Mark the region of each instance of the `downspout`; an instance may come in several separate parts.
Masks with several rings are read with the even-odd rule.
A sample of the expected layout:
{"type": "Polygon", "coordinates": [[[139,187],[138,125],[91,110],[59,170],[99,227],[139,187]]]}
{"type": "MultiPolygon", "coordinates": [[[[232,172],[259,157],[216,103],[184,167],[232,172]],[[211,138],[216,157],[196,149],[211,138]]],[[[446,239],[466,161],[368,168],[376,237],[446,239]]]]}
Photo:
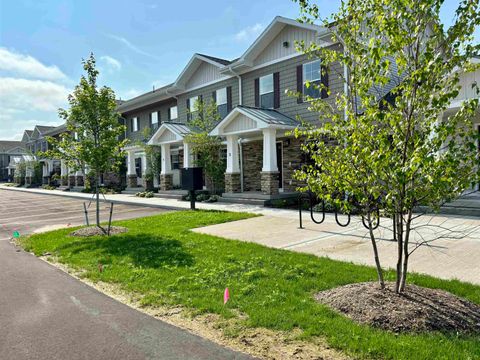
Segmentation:
{"type": "Polygon", "coordinates": [[[239,105],[243,105],[242,87],[242,79],[240,75],[233,71],[232,67],[230,66],[228,66],[228,70],[238,79],[239,93],[239,105]]]}
{"type": "Polygon", "coordinates": [[[244,186],[243,171],[243,156],[242,145],[242,141],[243,139],[239,137],[238,141],[239,151],[240,170],[240,179],[241,191],[243,194],[244,190],[244,186]]]}

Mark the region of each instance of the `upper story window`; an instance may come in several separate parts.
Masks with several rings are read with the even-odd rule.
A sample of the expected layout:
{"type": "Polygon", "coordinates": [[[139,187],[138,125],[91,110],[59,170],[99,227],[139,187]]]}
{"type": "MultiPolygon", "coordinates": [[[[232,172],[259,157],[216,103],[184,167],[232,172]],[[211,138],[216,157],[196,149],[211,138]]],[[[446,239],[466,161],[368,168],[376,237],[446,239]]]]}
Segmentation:
{"type": "Polygon", "coordinates": [[[274,108],[274,85],[273,74],[270,74],[259,78],[259,85],[260,105],[261,108],[274,108]]]}
{"type": "Polygon", "coordinates": [[[196,111],[197,102],[199,101],[199,96],[189,97],[189,102],[188,109],[190,113],[192,113],[196,111]]]}
{"type": "Polygon", "coordinates": [[[178,117],[178,108],[177,106],[173,106],[169,108],[169,120],[176,120],[178,117]]]}
{"type": "Polygon", "coordinates": [[[219,115],[222,119],[227,115],[228,111],[227,89],[228,88],[223,88],[221,89],[216,90],[216,99],[217,111],[219,115]]]}
{"type": "Polygon", "coordinates": [[[159,113],[157,112],[152,112],[150,116],[150,124],[152,129],[155,130],[158,128],[159,118],[159,113]]]}
{"type": "Polygon", "coordinates": [[[137,132],[139,129],[138,117],[135,117],[131,119],[131,131],[133,132],[137,132]]]}
{"type": "Polygon", "coordinates": [[[320,59],[309,63],[303,64],[303,93],[305,96],[309,96],[313,98],[319,98],[321,94],[321,91],[319,87],[321,82],[321,68],[320,59]]]}

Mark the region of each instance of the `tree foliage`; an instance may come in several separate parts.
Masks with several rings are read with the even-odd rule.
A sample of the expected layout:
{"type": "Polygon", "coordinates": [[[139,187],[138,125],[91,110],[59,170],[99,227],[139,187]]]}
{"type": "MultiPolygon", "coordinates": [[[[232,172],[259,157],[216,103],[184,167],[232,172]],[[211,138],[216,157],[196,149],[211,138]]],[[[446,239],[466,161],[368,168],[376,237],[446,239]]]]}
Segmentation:
{"type": "Polygon", "coordinates": [[[208,102],[197,100],[194,105],[194,110],[190,115],[189,126],[195,130],[185,137],[185,141],[190,144],[192,153],[195,155],[195,165],[203,168],[206,180],[212,185],[212,192],[216,193],[223,187],[224,181],[224,175],[226,168],[226,161],[221,157],[222,143],[221,137],[215,136],[211,136],[210,132],[218,123],[221,119],[217,109],[216,103],[212,100],[208,102]]]}
{"type": "Polygon", "coordinates": [[[128,140],[119,140],[126,128],[119,122],[120,115],[116,112],[116,103],[114,91],[110,88],[105,86],[99,88],[97,81],[99,73],[96,68],[94,55],[92,53],[89,58],[81,62],[87,75],[82,75],[80,82],[68,98],[69,108],[59,110],[59,116],[66,121],[67,130],[58,139],[49,137],[50,149],[44,154],[50,158],[61,159],[65,160],[70,169],[75,170],[87,168],[89,172],[94,173],[97,203],[96,222],[99,227],[99,185],[101,173],[116,170],[124,158],[123,148],[128,140]]]}
{"type": "MultiPolygon", "coordinates": [[[[448,116],[442,116],[460,92],[459,73],[479,69],[470,59],[480,48],[473,40],[474,29],[480,24],[479,0],[464,0],[460,2],[452,25],[447,29],[441,24],[439,14],[443,0],[343,0],[338,12],[329,19],[321,19],[331,31],[331,38],[326,40],[341,47],[299,43],[299,48],[310,57],[321,59],[322,65],[334,72],[338,67],[342,70],[330,75],[342,78],[348,91],[337,94],[329,92],[329,99],[310,99],[310,110],[319,114],[320,127],[297,129],[296,136],[307,138],[302,150],[309,154],[314,163],[297,172],[296,176],[307,184],[303,190],[310,189],[321,199],[334,202],[336,206],[347,211],[353,206],[359,208],[367,223],[375,257],[380,286],[385,287],[373,229],[377,210],[394,219],[396,230],[394,235],[397,246],[397,292],[404,291],[410,255],[413,251],[410,243],[414,211],[418,205],[427,205],[436,209],[446,201],[454,199],[479,180],[479,157],[473,119],[479,112],[479,98],[464,101],[459,109],[448,116]]],[[[298,0],[301,11],[300,21],[310,23],[320,19],[319,6],[307,0],[298,0]]]]}

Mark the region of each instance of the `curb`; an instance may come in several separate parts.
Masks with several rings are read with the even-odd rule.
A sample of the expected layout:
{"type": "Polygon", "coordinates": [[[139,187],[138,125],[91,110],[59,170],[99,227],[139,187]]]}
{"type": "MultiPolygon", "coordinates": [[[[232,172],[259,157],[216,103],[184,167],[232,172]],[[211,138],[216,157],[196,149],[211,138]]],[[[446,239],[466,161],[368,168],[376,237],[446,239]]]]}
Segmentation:
{"type": "MultiPolygon", "coordinates": [[[[110,203],[117,204],[133,206],[144,207],[157,208],[169,210],[174,210],[178,211],[185,210],[189,210],[188,208],[178,207],[173,206],[169,205],[149,204],[132,202],[121,200],[112,200],[104,199],[100,198],[100,202],[110,203]]],[[[16,188],[12,188],[0,186],[0,190],[4,190],[8,191],[30,193],[51,196],[64,197],[82,200],[89,200],[89,199],[81,196],[77,196],[70,194],[67,192],[61,194],[57,193],[48,193],[32,191],[27,189],[16,188]]]]}

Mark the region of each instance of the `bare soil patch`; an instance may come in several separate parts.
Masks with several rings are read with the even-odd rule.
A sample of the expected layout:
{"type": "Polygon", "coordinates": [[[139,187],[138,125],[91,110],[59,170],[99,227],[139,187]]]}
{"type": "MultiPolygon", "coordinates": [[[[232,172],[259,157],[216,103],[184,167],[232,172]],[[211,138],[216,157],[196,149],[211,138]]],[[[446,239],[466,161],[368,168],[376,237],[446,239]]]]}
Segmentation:
{"type": "Polygon", "coordinates": [[[426,332],[430,331],[453,332],[468,334],[480,334],[480,305],[475,304],[443,290],[425,288],[414,285],[407,285],[405,293],[398,296],[394,291],[394,283],[386,283],[386,289],[381,290],[377,283],[361,283],[351,284],[321,292],[315,295],[315,299],[320,302],[326,304],[357,322],[396,332],[426,332]]]}
{"type": "MultiPolygon", "coordinates": [[[[74,231],[69,235],[74,236],[80,237],[101,236],[106,235],[107,228],[106,227],[104,228],[105,232],[101,229],[95,226],[91,226],[89,227],[85,227],[74,231]]],[[[116,226],[112,226],[110,229],[110,235],[113,235],[127,232],[128,230],[127,228],[123,227],[116,226]]]]}

